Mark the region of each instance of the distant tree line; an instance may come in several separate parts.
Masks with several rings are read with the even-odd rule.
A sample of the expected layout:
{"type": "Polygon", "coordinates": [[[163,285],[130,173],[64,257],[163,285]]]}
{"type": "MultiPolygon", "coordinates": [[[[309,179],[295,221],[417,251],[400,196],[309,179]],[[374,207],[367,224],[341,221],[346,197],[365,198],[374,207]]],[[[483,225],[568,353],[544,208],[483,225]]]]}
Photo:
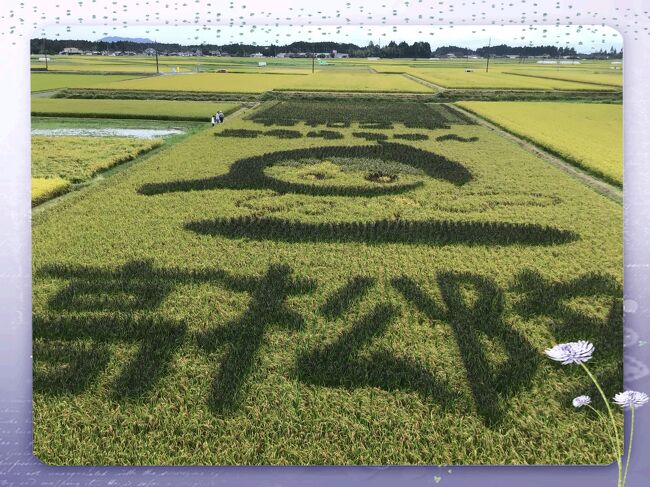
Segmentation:
{"type": "Polygon", "coordinates": [[[578,54],[575,49],[570,47],[568,48],[549,45],[512,47],[504,44],[494,46],[478,48],[476,51],[477,55],[484,57],[489,53],[490,56],[500,56],[517,55],[521,57],[527,57],[548,56],[554,58],[566,56],[577,57],[578,54]]]}
{"type": "Polygon", "coordinates": [[[480,57],[495,56],[501,57],[506,56],[533,57],[547,56],[551,58],[566,57],[564,56],[576,57],[617,58],[622,58],[623,54],[622,50],[618,51],[611,47],[609,51],[602,50],[587,54],[577,52],[575,48],[569,47],[559,47],[551,45],[527,46],[511,46],[504,44],[480,47],[474,50],[467,48],[455,46],[443,46],[438,48],[432,52],[432,56],[437,57],[444,57],[452,54],[457,57],[463,57],[475,55],[480,57]]]}
{"type": "MultiPolygon", "coordinates": [[[[504,44],[474,49],[456,46],[443,46],[432,50],[429,42],[415,42],[411,44],[404,42],[397,43],[392,41],[383,46],[371,42],[365,47],[350,43],[324,42],[307,42],[301,41],[283,45],[262,46],[251,44],[203,44],[183,45],[175,43],[157,43],[136,42],[125,40],[113,42],[80,40],[58,40],[38,38],[31,40],[31,54],[57,54],[67,47],[74,47],[84,51],[130,51],[140,53],[149,48],[156,49],[159,53],[188,51],[193,52],[200,51],[205,54],[218,51],[227,53],[234,56],[248,56],[258,52],[268,56],[274,56],[280,53],[330,53],[334,51],[348,54],[352,57],[413,58],[445,57],[451,54],[457,57],[463,57],[475,55],[480,57],[517,55],[522,57],[539,56],[548,56],[553,58],[565,56],[585,56],[585,54],[578,54],[575,49],[548,45],[515,47],[504,44]]],[[[593,57],[622,58],[622,51],[616,51],[613,47],[608,51],[602,50],[587,55],[593,57]]]]}
{"type": "Polygon", "coordinates": [[[350,57],[370,57],[393,58],[429,58],[432,54],[429,42],[415,42],[410,45],[404,41],[399,43],[392,41],[383,47],[375,44],[371,41],[366,47],[361,47],[355,46],[349,51],[350,57]]]}

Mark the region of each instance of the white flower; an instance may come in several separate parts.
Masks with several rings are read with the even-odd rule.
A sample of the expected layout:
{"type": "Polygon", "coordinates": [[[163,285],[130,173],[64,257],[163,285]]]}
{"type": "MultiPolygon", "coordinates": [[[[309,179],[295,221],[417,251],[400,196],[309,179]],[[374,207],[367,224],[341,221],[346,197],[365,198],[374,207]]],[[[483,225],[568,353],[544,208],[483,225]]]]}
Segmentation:
{"type": "Polygon", "coordinates": [[[614,396],[614,402],[623,408],[639,407],[647,403],[649,399],[648,395],[642,392],[628,390],[623,392],[619,393],[614,396]]]}
{"type": "Polygon", "coordinates": [[[582,340],[578,341],[556,345],[550,349],[546,349],[545,353],[552,359],[560,362],[564,365],[571,364],[579,364],[587,361],[591,358],[594,351],[594,347],[592,343],[582,340]]]}
{"type": "Polygon", "coordinates": [[[591,399],[589,396],[585,395],[581,395],[573,399],[572,403],[574,407],[579,408],[590,404],[591,403],[591,399]]]}

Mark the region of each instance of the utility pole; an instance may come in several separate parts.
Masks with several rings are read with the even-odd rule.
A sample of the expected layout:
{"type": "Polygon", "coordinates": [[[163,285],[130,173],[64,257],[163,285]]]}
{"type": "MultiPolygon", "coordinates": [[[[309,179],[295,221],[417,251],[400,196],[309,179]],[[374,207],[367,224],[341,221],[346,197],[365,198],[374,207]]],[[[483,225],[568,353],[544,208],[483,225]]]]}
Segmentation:
{"type": "Polygon", "coordinates": [[[42,50],[42,51],[45,57],[46,69],[47,72],[48,70],[48,55],[46,51],[45,50],[45,43],[46,39],[44,38],[43,37],[42,50]]]}
{"type": "Polygon", "coordinates": [[[155,49],[154,47],[155,52],[156,62],[156,66],[157,74],[161,74],[159,72],[159,64],[157,47],[157,43],[158,42],[154,41],[155,49]]]}
{"type": "Polygon", "coordinates": [[[489,50],[491,46],[491,38],[490,36],[489,41],[487,54],[486,67],[486,73],[488,72],[489,68],[490,53],[489,50]]]}

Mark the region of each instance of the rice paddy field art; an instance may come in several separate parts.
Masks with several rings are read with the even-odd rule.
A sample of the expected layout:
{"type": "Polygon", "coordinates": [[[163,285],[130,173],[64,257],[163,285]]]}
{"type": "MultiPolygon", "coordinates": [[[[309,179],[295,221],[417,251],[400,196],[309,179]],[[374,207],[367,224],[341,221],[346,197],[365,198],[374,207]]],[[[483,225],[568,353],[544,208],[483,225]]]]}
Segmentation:
{"type": "MultiPolygon", "coordinates": [[[[622,413],[596,401],[601,387],[611,398],[623,388],[623,244],[622,71],[604,59],[548,66],[531,60],[493,59],[488,73],[483,59],[373,58],[304,58],[161,55],[157,66],[152,56],[52,56],[48,70],[32,72],[33,338],[34,453],[50,465],[375,465],[610,464],[621,447],[622,413]],[[587,361],[592,377],[557,362],[587,361]]],[[[619,399],[624,404],[644,399],[628,395],[619,399]]]]}

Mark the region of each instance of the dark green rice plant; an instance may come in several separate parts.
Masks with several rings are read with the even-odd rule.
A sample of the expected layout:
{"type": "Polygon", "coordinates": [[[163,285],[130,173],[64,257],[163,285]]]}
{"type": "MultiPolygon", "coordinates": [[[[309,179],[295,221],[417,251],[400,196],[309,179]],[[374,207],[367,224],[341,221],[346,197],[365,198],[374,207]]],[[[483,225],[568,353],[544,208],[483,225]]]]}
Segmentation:
{"type": "Polygon", "coordinates": [[[467,138],[451,133],[453,134],[447,134],[436,137],[435,141],[444,141],[451,140],[468,143],[469,142],[475,142],[479,140],[479,138],[475,136],[467,138]]]}
{"type": "MultiPolygon", "coordinates": [[[[351,125],[349,121],[345,121],[343,122],[328,122],[326,123],[326,127],[333,128],[347,128],[351,125]]],[[[319,125],[316,122],[315,125],[319,125]]]]}
{"type": "Polygon", "coordinates": [[[523,223],[441,220],[428,220],[412,222],[385,219],[365,222],[338,222],[312,223],[269,217],[246,216],[237,218],[219,218],[211,220],[191,221],[184,227],[199,234],[224,236],[230,238],[244,238],[292,242],[364,242],[369,244],[388,243],[418,243],[435,246],[465,244],[488,245],[522,245],[539,246],[560,245],[578,240],[580,236],[573,232],[545,225],[523,223]]]}
{"type": "Polygon", "coordinates": [[[220,132],[215,133],[216,136],[228,137],[249,138],[255,138],[265,134],[265,132],[257,130],[241,129],[225,129],[220,132]]]}
{"type": "Polygon", "coordinates": [[[148,90],[122,90],[79,88],[69,88],[58,92],[52,97],[57,98],[84,99],[125,99],[148,100],[179,100],[202,101],[245,101],[254,102],[259,99],[259,95],[248,93],[232,93],[176,91],[148,90]]]}
{"type": "Polygon", "coordinates": [[[376,129],[393,129],[394,127],[392,123],[388,122],[363,122],[359,124],[359,128],[376,129]]]}
{"type": "Polygon", "coordinates": [[[284,139],[288,139],[301,138],[302,134],[300,131],[283,129],[276,129],[264,132],[262,135],[273,136],[284,139]]]}
{"type": "Polygon", "coordinates": [[[430,137],[426,134],[418,133],[409,133],[399,134],[400,133],[392,135],[394,139],[409,140],[417,141],[424,140],[428,140],[429,138],[430,137]]]}
{"type": "Polygon", "coordinates": [[[353,136],[358,138],[362,138],[369,141],[378,141],[387,140],[388,136],[384,134],[380,133],[366,132],[353,132],[352,134],[353,136]]]}
{"type": "Polygon", "coordinates": [[[320,130],[318,131],[309,131],[306,135],[311,138],[316,138],[320,137],[329,140],[340,139],[344,138],[343,134],[339,132],[335,131],[325,130],[320,130]]]}

